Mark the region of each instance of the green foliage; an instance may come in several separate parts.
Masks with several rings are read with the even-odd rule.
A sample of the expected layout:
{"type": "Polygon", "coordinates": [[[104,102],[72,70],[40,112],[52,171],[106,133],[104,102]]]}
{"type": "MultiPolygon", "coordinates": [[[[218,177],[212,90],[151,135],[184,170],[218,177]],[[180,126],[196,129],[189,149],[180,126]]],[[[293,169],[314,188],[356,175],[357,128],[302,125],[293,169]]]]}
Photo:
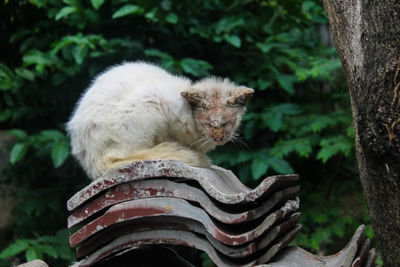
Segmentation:
{"type": "Polygon", "coordinates": [[[33,148],[37,157],[50,153],[53,163],[56,168],[60,167],[65,161],[69,154],[69,141],[67,137],[59,131],[55,130],[44,130],[39,133],[35,135],[29,136],[22,130],[16,129],[8,131],[8,134],[13,135],[18,139],[18,142],[12,147],[10,155],[10,162],[14,164],[21,160],[22,160],[29,148],[33,148]]]}
{"type": "Polygon", "coordinates": [[[71,262],[76,258],[72,249],[71,249],[67,240],[70,233],[70,231],[66,229],[62,229],[57,232],[54,236],[42,236],[35,239],[17,239],[13,242],[6,248],[0,253],[0,259],[4,260],[15,256],[20,254],[24,252],[24,254],[26,261],[31,261],[35,259],[44,259],[44,254],[54,259],[62,259],[71,262]]]}
{"type": "Polygon", "coordinates": [[[67,213],[64,207],[67,199],[89,181],[69,155],[69,143],[64,127],[78,98],[94,77],[110,66],[125,61],[143,60],[155,62],[177,74],[185,75],[195,80],[206,75],[228,77],[238,83],[255,89],[256,93],[249,105],[238,138],[211,153],[214,163],[233,170],[248,186],[254,186],[266,175],[298,172],[301,176],[302,221],[304,228],[296,242],[304,247],[316,250],[329,249],[336,240],[348,238],[359,222],[369,223],[368,217],[354,218],[341,214],[343,207],[337,204],[343,196],[360,192],[354,158],[354,130],[352,126],[348,97],[340,70],[340,63],[333,47],[322,44],[318,29],[328,23],[320,0],[205,1],[151,0],[146,1],[104,0],[17,0],[0,2],[0,13],[5,19],[0,22],[2,43],[7,44],[0,52],[0,126],[16,138],[16,142],[10,149],[11,166],[1,178],[4,183],[18,183],[20,201],[15,211],[16,223],[13,234],[17,237],[1,255],[26,258],[42,257],[53,266],[64,266],[71,263],[72,257],[67,251],[62,257],[55,240],[66,243],[66,235],[53,234],[64,228],[67,213]]]}
{"type": "Polygon", "coordinates": [[[112,16],[113,19],[119,18],[125,16],[135,14],[143,14],[144,10],[140,7],[136,5],[128,4],[127,4],[118,9],[112,16]]]}
{"type": "MultiPolygon", "coordinates": [[[[302,213],[302,219],[303,228],[296,238],[294,244],[299,245],[308,250],[316,252],[321,251],[325,254],[337,252],[345,246],[357,227],[361,224],[366,224],[366,237],[373,238],[370,219],[363,203],[363,197],[359,189],[360,185],[358,181],[354,182],[350,180],[341,180],[340,187],[335,181],[323,179],[317,184],[311,184],[307,183],[303,185],[300,195],[302,209],[307,212],[302,213]],[[352,191],[352,194],[347,193],[352,191]]],[[[335,174],[338,177],[351,170],[344,171],[337,169],[335,174]]]]}

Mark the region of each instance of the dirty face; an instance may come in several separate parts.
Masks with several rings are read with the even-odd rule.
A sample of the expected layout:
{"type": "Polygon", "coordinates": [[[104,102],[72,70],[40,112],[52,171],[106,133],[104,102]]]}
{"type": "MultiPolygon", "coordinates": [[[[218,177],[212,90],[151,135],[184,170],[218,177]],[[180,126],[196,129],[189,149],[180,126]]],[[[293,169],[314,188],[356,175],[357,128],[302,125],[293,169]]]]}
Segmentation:
{"type": "Polygon", "coordinates": [[[246,105],[252,96],[253,90],[245,87],[238,87],[237,89],[226,92],[217,88],[212,88],[208,91],[191,89],[190,91],[183,92],[182,94],[189,102],[193,110],[197,124],[202,131],[205,137],[210,141],[218,145],[222,145],[229,141],[237,129],[245,110],[246,105]]]}

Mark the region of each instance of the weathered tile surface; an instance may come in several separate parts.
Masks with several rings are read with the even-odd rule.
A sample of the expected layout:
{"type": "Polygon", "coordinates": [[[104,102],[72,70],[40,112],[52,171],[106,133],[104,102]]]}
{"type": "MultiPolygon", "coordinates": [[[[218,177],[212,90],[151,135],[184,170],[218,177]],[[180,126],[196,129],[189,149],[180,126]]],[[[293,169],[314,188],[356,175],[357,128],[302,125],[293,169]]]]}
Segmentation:
{"type": "Polygon", "coordinates": [[[212,217],[224,223],[229,224],[239,223],[256,219],[268,212],[278,204],[295,197],[296,193],[300,190],[299,186],[294,186],[280,190],[274,193],[264,201],[257,207],[250,207],[248,210],[241,212],[238,206],[235,210],[235,205],[224,205],[216,203],[203,191],[195,187],[182,183],[173,182],[166,179],[152,179],[122,184],[108,190],[72,214],[68,219],[68,227],[72,227],[89,217],[104,209],[122,202],[131,200],[147,198],[162,197],[171,197],[184,199],[190,201],[196,202],[212,217]]]}
{"type": "Polygon", "coordinates": [[[173,220],[162,217],[144,219],[137,223],[133,223],[112,228],[111,230],[99,235],[97,235],[85,242],[75,250],[79,259],[89,254],[120,236],[142,231],[155,229],[170,230],[181,230],[190,231],[205,236],[208,241],[220,252],[230,257],[237,258],[248,256],[268,246],[277,236],[287,232],[291,229],[294,228],[300,217],[300,213],[295,213],[279,224],[273,227],[260,237],[247,244],[231,247],[233,246],[227,246],[220,242],[216,239],[204,229],[203,225],[195,221],[181,218],[177,218],[173,220]]]}
{"type": "Polygon", "coordinates": [[[263,200],[276,191],[297,184],[298,179],[298,175],[278,175],[265,178],[255,189],[251,189],[244,185],[232,172],[216,166],[212,166],[212,168],[200,168],[187,165],[179,161],[169,160],[153,160],[151,161],[142,161],[136,162],[109,170],[103,177],[95,180],[89,185],[75,194],[67,203],[67,207],[70,211],[81,205],[86,201],[103,191],[117,185],[131,181],[137,181],[150,178],[160,177],[181,178],[196,180],[207,194],[218,201],[227,204],[240,204],[263,200]]]}
{"type": "MultiPolygon", "coordinates": [[[[196,168],[171,159],[136,162],[110,170],[102,177],[75,194],[68,202],[68,209],[75,211],[68,219],[68,227],[83,223],[82,228],[70,236],[70,244],[76,248],[78,258],[83,259],[73,266],[90,266],[101,260],[159,244],[189,246],[205,251],[218,266],[231,266],[298,267],[302,266],[321,267],[351,266],[371,267],[375,264],[376,253],[374,249],[370,249],[370,241],[364,237],[365,226],[361,226],[346,247],[335,255],[325,256],[314,255],[298,247],[287,247],[302,226],[296,224],[301,214],[296,213],[299,206],[299,199],[293,200],[298,190],[298,175],[278,175],[265,178],[255,189],[248,188],[231,172],[216,166],[209,168],[196,168]]],[[[192,266],[182,259],[183,266],[192,266]]]]}
{"type": "Polygon", "coordinates": [[[205,230],[215,238],[221,242],[230,245],[237,245],[246,243],[260,236],[274,224],[297,210],[299,206],[299,200],[288,200],[282,207],[266,216],[260,225],[252,229],[242,233],[231,233],[221,228],[212,221],[207,213],[200,208],[191,205],[186,201],[182,199],[170,198],[148,198],[124,202],[111,207],[105,214],[95,219],[70,236],[70,243],[73,248],[85,240],[98,232],[115,224],[132,222],[136,219],[153,216],[176,217],[179,222],[180,217],[197,221],[203,225],[205,230]]]}
{"type": "Polygon", "coordinates": [[[289,247],[285,249],[270,263],[261,265],[265,267],[288,267],[286,266],[301,267],[305,266],[312,267],[335,267],[339,266],[348,267],[353,266],[372,267],[375,261],[375,250],[373,249],[369,250],[369,240],[364,237],[365,228],[362,224],[356,231],[351,240],[346,247],[334,255],[328,256],[320,256],[312,254],[298,247],[289,247]],[[365,249],[370,253],[364,253],[365,249]]]}

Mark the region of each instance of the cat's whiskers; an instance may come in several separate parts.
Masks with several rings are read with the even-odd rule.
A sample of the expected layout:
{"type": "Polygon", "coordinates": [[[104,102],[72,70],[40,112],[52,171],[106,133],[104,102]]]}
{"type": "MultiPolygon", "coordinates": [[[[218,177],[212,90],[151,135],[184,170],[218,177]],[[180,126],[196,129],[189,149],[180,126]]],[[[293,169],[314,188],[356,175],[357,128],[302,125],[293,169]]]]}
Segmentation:
{"type": "Polygon", "coordinates": [[[204,137],[203,137],[198,140],[189,145],[191,147],[195,146],[201,142],[202,142],[207,139],[204,137]]]}
{"type": "Polygon", "coordinates": [[[234,133],[231,138],[232,143],[241,145],[245,147],[250,151],[252,151],[252,149],[242,140],[241,139],[241,138],[238,133],[234,133]]]}
{"type": "Polygon", "coordinates": [[[209,140],[206,138],[204,138],[205,140],[201,145],[196,148],[199,149],[203,147],[205,145],[209,143],[209,140]]]}

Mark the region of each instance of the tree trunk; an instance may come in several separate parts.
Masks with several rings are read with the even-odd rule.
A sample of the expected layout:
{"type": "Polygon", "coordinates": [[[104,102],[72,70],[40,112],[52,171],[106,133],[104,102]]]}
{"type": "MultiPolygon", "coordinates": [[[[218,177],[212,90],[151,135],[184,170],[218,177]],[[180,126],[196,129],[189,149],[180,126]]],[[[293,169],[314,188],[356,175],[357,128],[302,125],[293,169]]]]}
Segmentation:
{"type": "Polygon", "coordinates": [[[359,167],[360,177],[375,233],[385,266],[400,266],[400,113],[400,0],[324,0],[324,6],[329,19],[338,53],[340,57],[350,93],[353,117],[356,136],[356,151],[359,167]]]}

